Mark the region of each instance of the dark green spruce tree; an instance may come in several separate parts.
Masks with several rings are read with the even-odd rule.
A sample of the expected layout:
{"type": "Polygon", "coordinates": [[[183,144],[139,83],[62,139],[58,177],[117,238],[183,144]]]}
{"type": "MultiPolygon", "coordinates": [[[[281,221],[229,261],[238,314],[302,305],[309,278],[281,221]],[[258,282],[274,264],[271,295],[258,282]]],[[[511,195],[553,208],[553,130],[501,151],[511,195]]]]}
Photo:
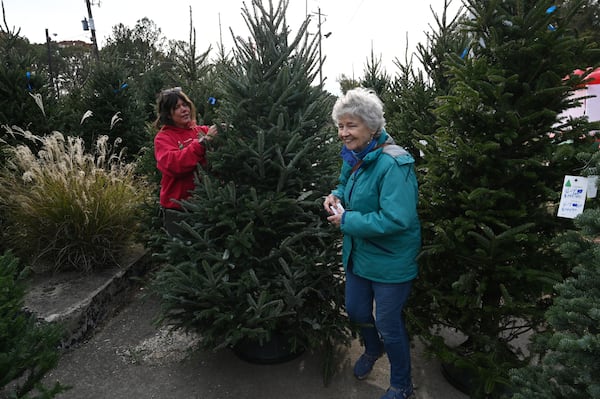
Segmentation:
{"type": "Polygon", "coordinates": [[[448,79],[446,73],[447,67],[442,63],[450,54],[461,52],[464,47],[464,39],[456,32],[458,24],[460,9],[455,17],[449,18],[448,11],[451,1],[447,0],[441,15],[434,13],[434,18],[437,24],[436,30],[427,33],[427,41],[417,45],[417,54],[406,55],[404,61],[396,58],[394,62],[397,67],[397,71],[394,77],[389,83],[387,92],[383,95],[386,119],[386,128],[393,136],[396,142],[410,152],[417,161],[417,165],[421,165],[421,154],[416,145],[417,141],[433,133],[436,129],[437,124],[436,117],[433,111],[436,105],[435,101],[436,97],[446,94],[448,90],[448,79]],[[422,68],[417,68],[414,59],[416,55],[422,68]]]}
{"type": "Polygon", "coordinates": [[[126,147],[126,159],[130,160],[134,158],[146,143],[146,133],[144,129],[145,115],[143,106],[135,95],[136,88],[134,83],[128,77],[125,69],[120,61],[110,61],[97,63],[82,92],[82,97],[78,105],[78,113],[71,122],[71,127],[64,133],[83,137],[87,149],[93,149],[98,138],[102,135],[108,135],[111,143],[115,140],[122,140],[120,147],[126,147]],[[92,114],[87,114],[89,110],[92,114]]]}
{"type": "Polygon", "coordinates": [[[0,257],[0,397],[4,398],[27,399],[50,399],[66,389],[57,382],[53,387],[45,387],[42,383],[44,376],[56,366],[59,358],[58,349],[62,335],[62,327],[54,324],[39,324],[34,316],[23,311],[26,283],[22,269],[18,259],[10,252],[4,252],[0,257]]]}
{"type": "Polygon", "coordinates": [[[571,8],[557,10],[551,0],[522,1],[512,0],[468,0],[465,5],[469,17],[460,24],[471,41],[468,48],[447,58],[448,94],[437,98],[435,112],[438,127],[434,134],[425,137],[423,175],[421,183],[424,250],[420,259],[421,273],[415,291],[414,317],[431,347],[443,362],[446,375],[474,398],[498,398],[509,392],[509,370],[528,363],[527,355],[515,342],[543,322],[543,309],[538,302],[570,270],[558,254],[553,240],[557,234],[571,226],[570,220],[558,218],[556,212],[564,175],[577,173],[580,165],[573,156],[587,130],[584,122],[571,120],[558,123],[558,115],[574,103],[568,98],[573,88],[562,79],[578,67],[578,62],[587,45],[567,28],[581,3],[570,2],[571,8]],[[449,335],[461,338],[457,343],[446,339],[449,335]]]}
{"type": "Polygon", "coordinates": [[[330,228],[322,212],[322,198],[330,191],[339,168],[338,145],[330,124],[331,98],[318,85],[314,85],[317,64],[316,41],[307,41],[306,31],[309,21],[304,22],[292,38],[286,21],[287,0],[274,5],[272,1],[253,0],[250,8],[244,7],[243,15],[250,30],[249,39],[236,36],[233,64],[222,74],[224,97],[220,107],[224,128],[212,142],[213,148],[209,156],[209,170],[203,174],[192,197],[183,204],[189,215],[186,234],[167,242],[162,255],[169,264],[157,274],[153,289],[161,296],[163,318],[176,328],[200,332],[204,348],[230,348],[247,341],[268,342],[275,335],[281,336],[292,348],[325,351],[324,377],[330,375],[332,354],[339,343],[347,343],[351,335],[343,311],[343,286],[339,256],[339,234],[330,228]]]}
{"type": "MultiPolygon", "coordinates": [[[[539,361],[525,368],[512,371],[510,376],[516,392],[513,399],[600,399],[600,300],[600,204],[597,197],[586,201],[584,212],[574,220],[577,230],[570,231],[558,237],[564,262],[574,265],[572,275],[556,286],[557,296],[553,299],[553,303],[546,313],[547,326],[544,332],[535,337],[533,347],[536,354],[540,357],[539,361]]],[[[583,153],[581,158],[587,165],[583,173],[597,176],[600,171],[600,150],[597,142],[592,153],[583,153]]]]}
{"type": "Polygon", "coordinates": [[[387,73],[382,65],[381,56],[378,58],[374,56],[373,48],[371,48],[370,58],[367,59],[364,71],[364,76],[360,81],[360,86],[363,87],[373,89],[381,99],[388,91],[390,83],[390,77],[387,73]]]}
{"type": "MultiPolygon", "coordinates": [[[[49,108],[55,104],[55,93],[49,79],[46,66],[36,63],[36,57],[35,46],[29,44],[28,40],[20,36],[20,30],[10,29],[5,22],[4,26],[0,25],[0,125],[17,126],[37,134],[45,134],[51,130],[49,122],[49,108]]],[[[0,133],[1,139],[13,142],[5,133],[4,128],[0,133]]]]}

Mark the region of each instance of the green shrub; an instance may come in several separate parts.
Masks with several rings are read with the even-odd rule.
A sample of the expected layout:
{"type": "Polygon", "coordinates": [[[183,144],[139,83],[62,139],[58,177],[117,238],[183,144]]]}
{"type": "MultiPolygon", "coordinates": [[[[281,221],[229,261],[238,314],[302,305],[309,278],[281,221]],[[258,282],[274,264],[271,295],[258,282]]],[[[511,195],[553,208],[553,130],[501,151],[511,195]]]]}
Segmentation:
{"type": "Polygon", "coordinates": [[[115,140],[114,146],[109,145],[107,136],[101,136],[97,139],[93,153],[86,152],[82,138],[66,137],[57,132],[41,138],[33,136],[30,132],[18,131],[12,133],[26,135],[40,142],[41,148],[35,155],[28,147],[21,145],[10,148],[12,155],[6,166],[0,173],[0,202],[7,226],[4,230],[5,239],[18,256],[27,256],[35,267],[50,265],[56,270],[73,269],[87,271],[116,263],[121,251],[132,243],[139,221],[140,206],[147,197],[148,189],[143,180],[134,174],[135,165],[122,162],[121,154],[114,151],[119,142],[115,140]]]}
{"type": "Polygon", "coordinates": [[[10,253],[6,253],[0,257],[0,398],[51,398],[66,388],[57,383],[50,389],[43,387],[40,383],[45,374],[55,366],[59,357],[57,348],[62,335],[59,325],[37,325],[34,317],[23,312],[24,287],[19,275],[18,259],[10,253]],[[30,396],[30,392],[37,392],[36,396],[30,396]]]}

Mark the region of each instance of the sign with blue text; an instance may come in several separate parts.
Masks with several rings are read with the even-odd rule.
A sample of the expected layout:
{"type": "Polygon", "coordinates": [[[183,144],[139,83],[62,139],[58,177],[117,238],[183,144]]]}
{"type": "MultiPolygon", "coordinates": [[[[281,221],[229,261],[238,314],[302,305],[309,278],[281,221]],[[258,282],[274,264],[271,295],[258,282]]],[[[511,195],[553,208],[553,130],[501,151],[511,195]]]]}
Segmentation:
{"type": "Polygon", "coordinates": [[[586,192],[588,184],[587,178],[580,176],[573,176],[567,175],[564,179],[560,203],[557,217],[561,217],[573,219],[583,212],[586,198],[586,192]]]}

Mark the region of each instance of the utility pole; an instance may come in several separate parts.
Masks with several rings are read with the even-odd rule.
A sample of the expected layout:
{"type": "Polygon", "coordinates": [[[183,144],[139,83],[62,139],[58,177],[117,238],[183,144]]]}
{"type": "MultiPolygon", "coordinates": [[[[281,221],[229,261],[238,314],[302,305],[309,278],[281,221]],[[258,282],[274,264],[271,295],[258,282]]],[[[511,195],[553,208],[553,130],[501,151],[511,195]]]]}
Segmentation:
{"type": "Polygon", "coordinates": [[[221,21],[221,17],[220,13],[218,13],[219,27],[219,33],[221,50],[223,49],[223,43],[222,30],[221,21]]]}
{"type": "Polygon", "coordinates": [[[96,37],[95,27],[91,8],[90,0],[85,0],[86,2],[88,14],[89,21],[88,21],[90,32],[91,30],[91,38],[94,48],[94,54],[97,61],[99,60],[99,52],[96,37]]]}
{"type": "Polygon", "coordinates": [[[322,49],[322,34],[321,27],[322,23],[321,18],[321,11],[319,6],[318,11],[318,31],[319,39],[318,43],[319,57],[319,72],[320,84],[321,90],[323,87],[323,81],[322,70],[323,66],[322,49]]]}
{"type": "Polygon", "coordinates": [[[318,41],[319,63],[319,71],[320,85],[322,89],[324,83],[323,78],[322,72],[324,59],[322,53],[322,40],[323,36],[327,39],[333,32],[329,32],[323,35],[322,32],[322,16],[326,16],[321,13],[320,6],[318,9],[318,41]]]}
{"type": "MultiPolygon", "coordinates": [[[[308,0],[305,0],[305,21],[309,19],[308,6],[308,0]]],[[[307,26],[305,37],[306,38],[306,42],[308,42],[309,35],[308,28],[307,26]]]]}
{"type": "Polygon", "coordinates": [[[50,80],[50,87],[52,87],[56,92],[56,96],[58,99],[59,95],[59,91],[57,86],[55,86],[55,81],[53,69],[52,65],[51,46],[51,40],[49,34],[48,28],[45,29],[46,38],[47,50],[48,64],[48,68],[50,80]]]}

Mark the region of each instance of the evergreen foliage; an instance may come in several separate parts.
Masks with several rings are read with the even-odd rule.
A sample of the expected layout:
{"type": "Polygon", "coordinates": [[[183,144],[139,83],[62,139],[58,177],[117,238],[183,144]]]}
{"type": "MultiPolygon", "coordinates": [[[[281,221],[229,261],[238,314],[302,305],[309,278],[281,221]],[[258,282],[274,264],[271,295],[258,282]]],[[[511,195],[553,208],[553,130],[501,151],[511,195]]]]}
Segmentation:
{"type": "Polygon", "coordinates": [[[352,77],[352,78],[349,77],[343,74],[338,78],[337,82],[339,83],[341,91],[344,95],[348,90],[354,89],[352,88],[360,87],[361,84],[360,81],[352,77]]]}
{"type": "Polygon", "coordinates": [[[361,79],[360,86],[374,90],[379,98],[384,98],[384,96],[388,91],[390,83],[390,78],[381,65],[381,57],[377,58],[375,56],[372,48],[370,57],[367,61],[364,73],[364,77],[361,79]]]}
{"type": "MultiPolygon", "coordinates": [[[[580,10],[574,17],[571,23],[572,28],[581,36],[585,36],[589,37],[589,40],[596,50],[600,49],[600,1],[596,0],[586,0],[583,4],[580,10]]],[[[596,51],[581,59],[581,64],[586,67],[588,66],[597,65],[600,63],[600,52],[596,51]]],[[[563,0],[568,4],[574,0],[563,0]]]]}
{"type": "MultiPolygon", "coordinates": [[[[6,26],[4,30],[0,25],[0,125],[18,126],[25,128],[33,128],[43,132],[49,129],[45,110],[41,110],[34,96],[39,96],[39,100],[48,102],[48,81],[45,69],[39,68],[35,61],[36,57],[35,51],[26,40],[19,36],[19,31],[11,30],[6,26]]],[[[5,138],[4,134],[0,137],[5,138]]]]}
{"type": "MultiPolygon", "coordinates": [[[[430,31],[426,32],[426,42],[417,44],[417,57],[433,87],[439,95],[447,94],[450,85],[449,80],[451,75],[448,74],[449,65],[446,63],[451,54],[460,54],[462,58],[466,57],[468,53],[470,41],[468,33],[462,29],[460,24],[466,17],[461,6],[453,17],[448,16],[448,10],[453,0],[445,0],[443,9],[441,15],[437,13],[433,12],[434,19],[436,24],[435,28],[430,31]]],[[[412,65],[412,58],[410,62],[406,61],[405,65],[412,65]]],[[[399,62],[395,63],[400,66],[399,62]]]]}
{"type": "Polygon", "coordinates": [[[438,127],[434,134],[420,137],[428,144],[419,146],[424,153],[423,176],[421,185],[424,240],[421,277],[416,289],[417,304],[412,306],[414,321],[424,334],[435,351],[449,367],[463,371],[471,381],[467,389],[473,398],[499,397],[508,385],[508,370],[528,362],[519,348],[512,345],[515,339],[539,325],[543,318],[543,310],[537,303],[568,270],[558,257],[552,241],[556,234],[569,226],[569,222],[555,217],[555,211],[564,174],[573,174],[577,166],[574,156],[576,145],[587,132],[587,125],[581,121],[557,122],[557,115],[574,104],[568,97],[572,89],[562,79],[575,69],[585,46],[567,27],[578,6],[556,13],[551,11],[552,1],[487,1],[469,0],[466,5],[470,17],[460,23],[470,39],[468,51],[449,55],[445,62],[448,69],[448,94],[437,98],[435,113],[438,127]],[[451,346],[442,339],[445,328],[462,333],[467,338],[460,346],[451,346]]]}
{"type": "Polygon", "coordinates": [[[60,326],[56,325],[37,325],[35,317],[22,311],[25,292],[25,286],[18,260],[11,252],[6,252],[0,258],[0,397],[4,398],[27,399],[48,399],[65,390],[58,382],[51,388],[42,387],[41,382],[45,374],[57,365],[59,356],[58,347],[62,334],[60,326]]]}
{"type": "MultiPolygon", "coordinates": [[[[587,200],[584,212],[574,220],[577,231],[570,231],[557,238],[565,262],[574,266],[572,275],[556,286],[557,296],[553,299],[553,303],[546,313],[547,327],[543,333],[535,337],[533,349],[542,358],[531,366],[511,371],[511,379],[516,391],[514,399],[568,399],[600,398],[600,364],[597,360],[600,356],[600,207],[597,198],[587,200]]],[[[587,166],[583,173],[595,175],[600,171],[600,153],[596,144],[594,153],[581,154],[587,166]]]]}
{"type": "Polygon", "coordinates": [[[397,144],[403,147],[415,158],[417,166],[421,163],[421,154],[416,145],[418,134],[425,135],[432,134],[436,127],[434,115],[432,111],[436,92],[431,85],[425,78],[422,71],[415,71],[412,66],[412,62],[405,65],[399,65],[399,72],[389,85],[389,92],[383,96],[386,119],[386,130],[392,134],[397,144]]]}
{"type": "MultiPolygon", "coordinates": [[[[237,37],[233,64],[223,75],[224,100],[220,108],[223,119],[229,127],[221,130],[214,142],[214,151],[209,154],[209,172],[203,173],[191,200],[182,202],[189,215],[186,223],[187,233],[166,243],[163,256],[170,264],[158,273],[154,285],[162,300],[162,317],[176,328],[201,332],[202,345],[209,348],[231,347],[245,340],[268,341],[272,334],[282,333],[293,348],[324,349],[331,355],[336,343],[348,343],[350,332],[342,312],[343,296],[342,272],[338,256],[340,237],[327,223],[322,212],[322,198],[332,187],[339,164],[333,131],[328,126],[332,101],[319,87],[311,86],[315,78],[316,55],[314,42],[305,42],[308,21],[303,24],[294,38],[290,38],[285,22],[286,0],[275,7],[270,0],[267,7],[254,0],[251,9],[245,7],[243,14],[252,36],[247,40],[237,37]]],[[[326,360],[324,377],[332,373],[326,360]]]]}
{"type": "Polygon", "coordinates": [[[388,90],[383,95],[385,110],[387,131],[392,132],[397,143],[409,151],[416,161],[418,167],[421,163],[421,153],[417,146],[418,140],[435,132],[437,128],[436,116],[433,112],[436,105],[436,97],[446,95],[449,89],[448,79],[444,62],[451,54],[461,52],[465,45],[465,35],[458,32],[458,20],[461,13],[460,8],[452,19],[448,17],[448,9],[451,2],[446,0],[441,16],[434,12],[434,18],[437,25],[437,31],[427,32],[427,43],[417,45],[417,56],[422,68],[417,68],[412,55],[406,55],[404,62],[397,58],[394,62],[398,69],[393,79],[389,79],[388,90]]]}
{"type": "Polygon", "coordinates": [[[130,88],[131,83],[125,69],[119,61],[114,62],[98,63],[93,70],[92,75],[83,88],[82,97],[79,103],[80,126],[70,133],[75,133],[82,138],[89,151],[99,137],[105,135],[113,139],[117,138],[121,139],[127,151],[126,156],[129,161],[138,154],[146,141],[144,126],[145,116],[142,105],[134,94],[135,89],[130,88]],[[89,117],[80,118],[89,111],[93,112],[89,117]]]}

